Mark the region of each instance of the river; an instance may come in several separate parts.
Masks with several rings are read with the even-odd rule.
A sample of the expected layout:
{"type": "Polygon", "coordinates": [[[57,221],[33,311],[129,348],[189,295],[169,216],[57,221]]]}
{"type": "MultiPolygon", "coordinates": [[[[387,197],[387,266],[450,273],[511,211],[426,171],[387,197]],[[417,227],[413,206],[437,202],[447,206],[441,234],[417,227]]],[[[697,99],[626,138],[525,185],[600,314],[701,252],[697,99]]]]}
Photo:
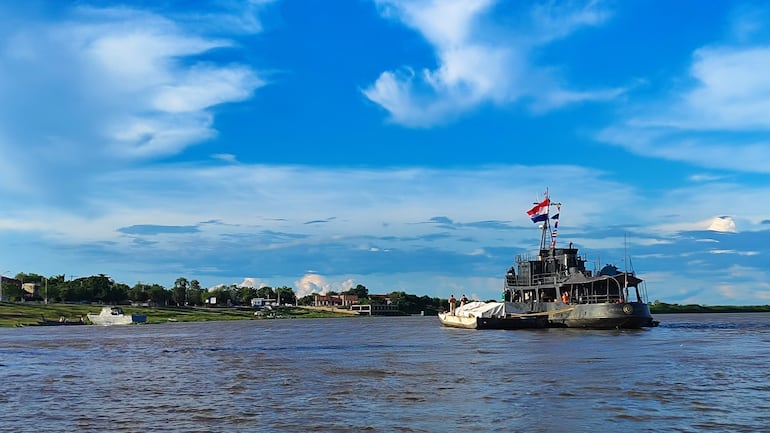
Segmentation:
{"type": "Polygon", "coordinates": [[[394,317],[266,320],[101,327],[80,326],[0,328],[0,432],[380,432],[755,432],[770,425],[770,313],[744,314],[677,314],[656,316],[661,326],[652,329],[603,331],[560,329],[506,331],[445,329],[435,317],[394,317]]]}

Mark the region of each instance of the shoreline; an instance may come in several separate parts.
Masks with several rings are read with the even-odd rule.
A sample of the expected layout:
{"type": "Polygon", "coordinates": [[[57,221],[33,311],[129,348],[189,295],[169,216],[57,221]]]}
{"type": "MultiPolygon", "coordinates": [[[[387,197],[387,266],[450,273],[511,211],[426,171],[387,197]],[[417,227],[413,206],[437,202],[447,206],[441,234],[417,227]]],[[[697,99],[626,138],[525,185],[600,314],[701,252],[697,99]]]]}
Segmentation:
{"type": "MultiPolygon", "coordinates": [[[[266,320],[304,318],[337,318],[359,316],[356,312],[328,307],[294,306],[276,308],[261,316],[254,316],[256,309],[248,307],[144,307],[122,306],[127,314],[140,314],[148,316],[146,324],[155,324],[177,322],[197,322],[231,320],[266,320]]],[[[0,327],[15,327],[55,325],[62,318],[71,324],[79,322],[81,316],[90,324],[86,318],[86,313],[98,313],[103,304],[71,304],[63,303],[49,304],[0,302],[0,327]]],[[[661,315],[683,313],[757,313],[770,312],[770,305],[746,306],[704,306],[695,304],[685,305],[661,303],[651,303],[650,308],[652,315],[661,315]]]]}
{"type": "MultiPolygon", "coordinates": [[[[328,309],[320,309],[300,307],[283,307],[275,308],[263,316],[254,316],[256,309],[245,307],[143,307],[121,306],[126,314],[139,314],[148,316],[146,324],[155,324],[175,322],[196,322],[234,320],[274,320],[284,318],[318,318],[351,317],[350,311],[335,311],[328,309]]],[[[90,324],[86,318],[86,313],[98,313],[103,305],[99,304],[48,304],[14,303],[1,302],[0,307],[0,327],[51,326],[55,326],[61,318],[71,324],[79,322],[81,317],[86,320],[86,324],[90,324]]]]}

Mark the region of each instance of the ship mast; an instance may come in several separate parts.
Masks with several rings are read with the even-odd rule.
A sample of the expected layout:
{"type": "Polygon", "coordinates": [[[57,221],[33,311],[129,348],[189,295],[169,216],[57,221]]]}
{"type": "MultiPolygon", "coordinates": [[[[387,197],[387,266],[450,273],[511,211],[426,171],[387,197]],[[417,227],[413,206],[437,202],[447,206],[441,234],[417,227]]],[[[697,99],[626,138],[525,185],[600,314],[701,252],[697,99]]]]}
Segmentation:
{"type": "Polygon", "coordinates": [[[540,251],[551,248],[551,249],[555,248],[558,226],[558,221],[561,204],[560,202],[551,202],[549,197],[546,191],[546,196],[545,200],[548,204],[549,209],[547,211],[546,216],[541,227],[541,234],[540,251]],[[557,208],[557,213],[553,215],[550,214],[550,207],[554,206],[557,208]],[[555,221],[552,229],[550,219],[555,219],[555,221]]]}
{"type": "Polygon", "coordinates": [[[550,224],[549,219],[545,219],[541,227],[541,232],[540,251],[547,249],[547,244],[548,246],[551,242],[551,240],[547,238],[550,234],[550,224]]]}
{"type": "Polygon", "coordinates": [[[551,248],[555,248],[558,224],[558,219],[561,203],[552,203],[549,196],[547,188],[543,200],[535,203],[533,207],[527,212],[533,222],[537,223],[541,221],[541,235],[540,250],[547,250],[549,243],[551,248]],[[556,206],[557,212],[554,216],[550,216],[550,206],[556,206]],[[551,227],[550,219],[555,219],[553,230],[551,227]]]}

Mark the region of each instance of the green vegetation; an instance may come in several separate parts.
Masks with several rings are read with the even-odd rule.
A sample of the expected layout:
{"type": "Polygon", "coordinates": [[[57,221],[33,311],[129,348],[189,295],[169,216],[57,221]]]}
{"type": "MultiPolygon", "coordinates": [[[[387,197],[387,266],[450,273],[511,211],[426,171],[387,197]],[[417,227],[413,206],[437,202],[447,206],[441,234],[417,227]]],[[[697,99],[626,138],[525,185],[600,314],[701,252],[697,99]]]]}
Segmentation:
{"type": "Polygon", "coordinates": [[[233,285],[216,287],[208,290],[202,288],[197,280],[189,280],[184,277],[177,278],[173,287],[168,289],[159,284],[148,284],[139,282],[132,287],[116,281],[104,274],[76,278],[71,275],[69,281],[64,274],[47,277],[32,273],[19,273],[13,278],[4,277],[0,282],[0,291],[3,301],[17,302],[22,301],[47,301],[53,303],[75,303],[82,302],[89,303],[118,304],[140,303],[156,306],[199,306],[210,305],[213,299],[217,305],[230,306],[249,305],[252,298],[278,299],[281,304],[295,304],[297,300],[293,289],[285,286],[276,288],[266,286],[258,288],[233,285]]]}
{"type": "Polygon", "coordinates": [[[656,301],[650,305],[651,313],[656,314],[683,313],[735,313],[758,312],[770,312],[770,305],[756,306],[706,306],[695,304],[689,304],[685,305],[664,303],[659,301],[656,301]]]}
{"type": "MultiPolygon", "coordinates": [[[[124,307],[126,313],[143,314],[147,316],[147,323],[156,323],[207,321],[240,320],[266,320],[270,318],[308,318],[349,317],[349,315],[325,311],[317,311],[294,307],[284,307],[276,308],[262,318],[254,316],[254,309],[248,308],[212,308],[166,307],[154,308],[144,307],[124,307]]],[[[32,326],[40,324],[44,320],[58,320],[62,317],[71,322],[77,322],[81,316],[87,321],[86,313],[99,313],[102,305],[64,304],[1,303],[0,304],[0,327],[32,326]]]]}
{"type": "MultiPolygon", "coordinates": [[[[71,320],[75,320],[89,311],[75,305],[144,305],[152,308],[153,314],[147,314],[150,321],[179,320],[195,321],[208,320],[227,320],[241,318],[255,312],[250,307],[253,299],[270,300],[269,304],[308,306],[314,305],[315,301],[313,294],[298,298],[293,288],[285,286],[274,288],[267,286],[257,288],[237,285],[219,286],[208,289],[202,288],[197,280],[180,277],[175,280],[173,287],[166,288],[159,284],[136,283],[132,288],[103,274],[77,278],[71,275],[68,280],[64,274],[47,277],[32,273],[18,273],[14,278],[0,277],[0,297],[2,301],[29,305],[44,304],[49,308],[56,306],[62,310],[50,309],[42,312],[26,310],[6,313],[7,318],[0,317],[0,326],[22,323],[27,324],[41,320],[41,314],[48,320],[56,320],[60,317],[71,320]],[[240,307],[247,309],[238,313],[240,307]],[[13,314],[21,314],[17,319],[13,314]]],[[[329,292],[326,296],[345,295],[356,296],[359,304],[381,304],[396,305],[401,314],[416,314],[435,315],[445,307],[447,300],[425,296],[420,297],[399,291],[381,295],[371,295],[365,286],[360,284],[341,293],[329,292]]],[[[308,317],[308,310],[296,309],[284,313],[295,317],[308,317]]],[[[144,313],[142,307],[126,308],[127,312],[144,313]]]]}
{"type": "MultiPolygon", "coordinates": [[[[279,305],[298,305],[309,306],[314,304],[313,294],[298,298],[293,288],[285,286],[274,288],[267,286],[257,288],[232,284],[228,286],[223,285],[208,289],[202,288],[197,280],[180,277],[175,280],[173,287],[168,289],[159,284],[148,284],[139,282],[132,287],[116,281],[104,274],[76,278],[71,275],[69,281],[64,274],[47,277],[32,273],[19,273],[13,278],[3,277],[0,281],[0,292],[2,301],[14,302],[63,303],[76,303],[118,305],[140,304],[155,307],[178,306],[176,307],[250,306],[253,298],[274,300],[279,305]]],[[[353,295],[358,297],[358,302],[362,304],[387,304],[397,305],[402,313],[434,315],[443,308],[447,301],[443,299],[412,295],[401,291],[395,291],[385,295],[370,295],[366,287],[360,284],[355,287],[340,293],[330,292],[326,295],[353,295]]]]}

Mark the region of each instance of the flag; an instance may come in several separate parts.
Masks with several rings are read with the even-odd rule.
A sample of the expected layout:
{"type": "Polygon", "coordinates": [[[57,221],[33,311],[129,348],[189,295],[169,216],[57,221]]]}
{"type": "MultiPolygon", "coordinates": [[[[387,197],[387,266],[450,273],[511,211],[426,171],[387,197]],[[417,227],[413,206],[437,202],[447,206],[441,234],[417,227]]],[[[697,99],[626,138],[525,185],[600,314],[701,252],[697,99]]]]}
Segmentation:
{"type": "Polygon", "coordinates": [[[543,201],[537,204],[527,212],[531,219],[533,223],[545,221],[548,219],[548,215],[550,200],[547,196],[543,201]]]}
{"type": "Polygon", "coordinates": [[[557,209],[557,213],[550,218],[554,220],[553,228],[551,234],[552,238],[552,242],[551,244],[552,248],[556,248],[556,241],[558,234],[559,219],[560,211],[560,203],[556,204],[557,209]]]}

